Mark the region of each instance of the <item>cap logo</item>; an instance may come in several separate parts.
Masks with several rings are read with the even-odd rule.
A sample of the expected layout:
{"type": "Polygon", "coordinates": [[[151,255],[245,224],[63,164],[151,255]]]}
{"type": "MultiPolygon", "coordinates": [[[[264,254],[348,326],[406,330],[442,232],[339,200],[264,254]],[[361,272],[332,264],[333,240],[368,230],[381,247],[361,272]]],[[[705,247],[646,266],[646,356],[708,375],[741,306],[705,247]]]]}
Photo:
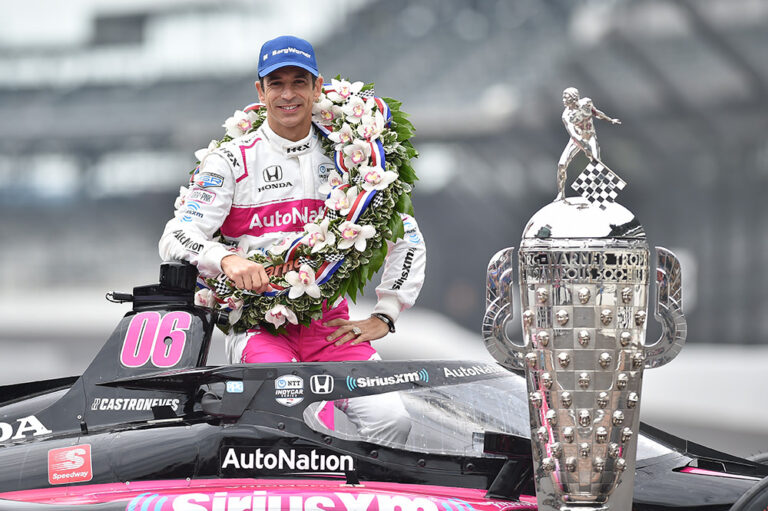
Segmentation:
{"type": "Polygon", "coordinates": [[[289,48],[285,48],[277,50],[273,50],[272,55],[276,55],[284,53],[294,53],[299,54],[309,59],[311,57],[308,53],[293,47],[287,47],[289,48]]]}

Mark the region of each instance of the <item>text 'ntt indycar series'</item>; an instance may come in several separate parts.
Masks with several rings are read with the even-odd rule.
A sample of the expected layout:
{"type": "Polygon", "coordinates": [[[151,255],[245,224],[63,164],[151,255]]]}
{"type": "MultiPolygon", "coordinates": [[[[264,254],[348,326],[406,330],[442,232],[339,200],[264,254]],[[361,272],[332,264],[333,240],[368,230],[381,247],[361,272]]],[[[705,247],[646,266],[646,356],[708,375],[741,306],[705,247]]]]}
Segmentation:
{"type": "MultiPolygon", "coordinates": [[[[466,511],[536,509],[525,379],[497,365],[467,361],[397,361],[205,366],[211,335],[220,313],[194,306],[195,268],[170,262],[161,267],[160,284],[135,288],[132,295],[113,294],[113,298],[133,301],[132,307],[82,376],[0,387],[0,510],[257,511],[466,511]],[[392,407],[392,428],[399,428],[398,434],[365,428],[365,418],[350,421],[350,410],[391,406],[393,399],[402,405],[392,407]]],[[[640,511],[683,509],[700,510],[765,509],[768,466],[717,452],[643,425],[639,441],[633,509],[640,511]]]]}

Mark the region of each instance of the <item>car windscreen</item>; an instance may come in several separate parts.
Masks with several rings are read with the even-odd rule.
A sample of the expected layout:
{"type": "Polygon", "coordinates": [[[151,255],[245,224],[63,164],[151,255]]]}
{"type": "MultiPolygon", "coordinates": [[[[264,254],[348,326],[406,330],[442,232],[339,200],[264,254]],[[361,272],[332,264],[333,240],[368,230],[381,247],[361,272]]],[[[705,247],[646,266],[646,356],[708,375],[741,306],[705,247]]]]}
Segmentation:
{"type": "MultiPolygon", "coordinates": [[[[369,442],[410,451],[434,454],[482,457],[491,456],[483,453],[484,432],[489,431],[531,437],[526,387],[524,379],[511,373],[503,372],[496,377],[475,381],[464,381],[455,384],[421,388],[311,404],[304,410],[304,420],[312,429],[344,440],[369,442]]],[[[653,458],[673,451],[641,434],[638,445],[638,459],[653,458]]]]}

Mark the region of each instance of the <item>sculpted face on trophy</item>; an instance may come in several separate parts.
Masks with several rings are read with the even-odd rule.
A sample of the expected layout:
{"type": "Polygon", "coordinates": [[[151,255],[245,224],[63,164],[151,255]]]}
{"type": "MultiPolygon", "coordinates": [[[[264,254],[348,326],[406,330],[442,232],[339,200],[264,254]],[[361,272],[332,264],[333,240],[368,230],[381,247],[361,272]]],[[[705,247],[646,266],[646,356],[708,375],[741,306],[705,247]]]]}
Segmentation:
{"type": "Polygon", "coordinates": [[[682,313],[681,264],[670,251],[656,246],[656,285],[653,316],[662,324],[662,336],[652,344],[645,341],[651,270],[650,252],[643,227],[630,211],[615,201],[626,184],[602,159],[594,126],[595,118],[621,124],[597,109],[589,98],[581,98],[576,88],[564,89],[562,120],[570,137],[557,165],[557,194],[555,200],[535,213],[524,228],[518,256],[522,341],[513,334],[514,249],[510,247],[497,253],[489,262],[483,332],[487,349],[506,368],[525,372],[529,394],[531,437],[538,504],[540,511],[564,511],[572,509],[626,510],[631,508],[643,369],[665,365],[679,353],[686,338],[686,322],[682,313]],[[567,168],[580,150],[590,161],[570,186],[580,196],[566,197],[567,168]]]}

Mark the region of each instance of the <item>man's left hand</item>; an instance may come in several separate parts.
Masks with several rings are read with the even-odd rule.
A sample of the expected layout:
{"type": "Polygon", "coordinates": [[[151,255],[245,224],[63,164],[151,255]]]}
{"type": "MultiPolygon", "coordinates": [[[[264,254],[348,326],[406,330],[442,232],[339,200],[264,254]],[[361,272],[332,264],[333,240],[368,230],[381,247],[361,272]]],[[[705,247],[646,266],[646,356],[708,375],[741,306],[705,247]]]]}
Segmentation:
{"type": "Polygon", "coordinates": [[[384,337],[389,331],[388,325],[383,321],[376,317],[372,316],[367,319],[354,321],[350,320],[338,319],[331,320],[324,324],[325,326],[340,327],[325,339],[329,342],[335,342],[336,347],[348,342],[353,346],[362,342],[375,340],[384,337]],[[359,329],[359,335],[356,335],[356,328],[359,329]]]}

